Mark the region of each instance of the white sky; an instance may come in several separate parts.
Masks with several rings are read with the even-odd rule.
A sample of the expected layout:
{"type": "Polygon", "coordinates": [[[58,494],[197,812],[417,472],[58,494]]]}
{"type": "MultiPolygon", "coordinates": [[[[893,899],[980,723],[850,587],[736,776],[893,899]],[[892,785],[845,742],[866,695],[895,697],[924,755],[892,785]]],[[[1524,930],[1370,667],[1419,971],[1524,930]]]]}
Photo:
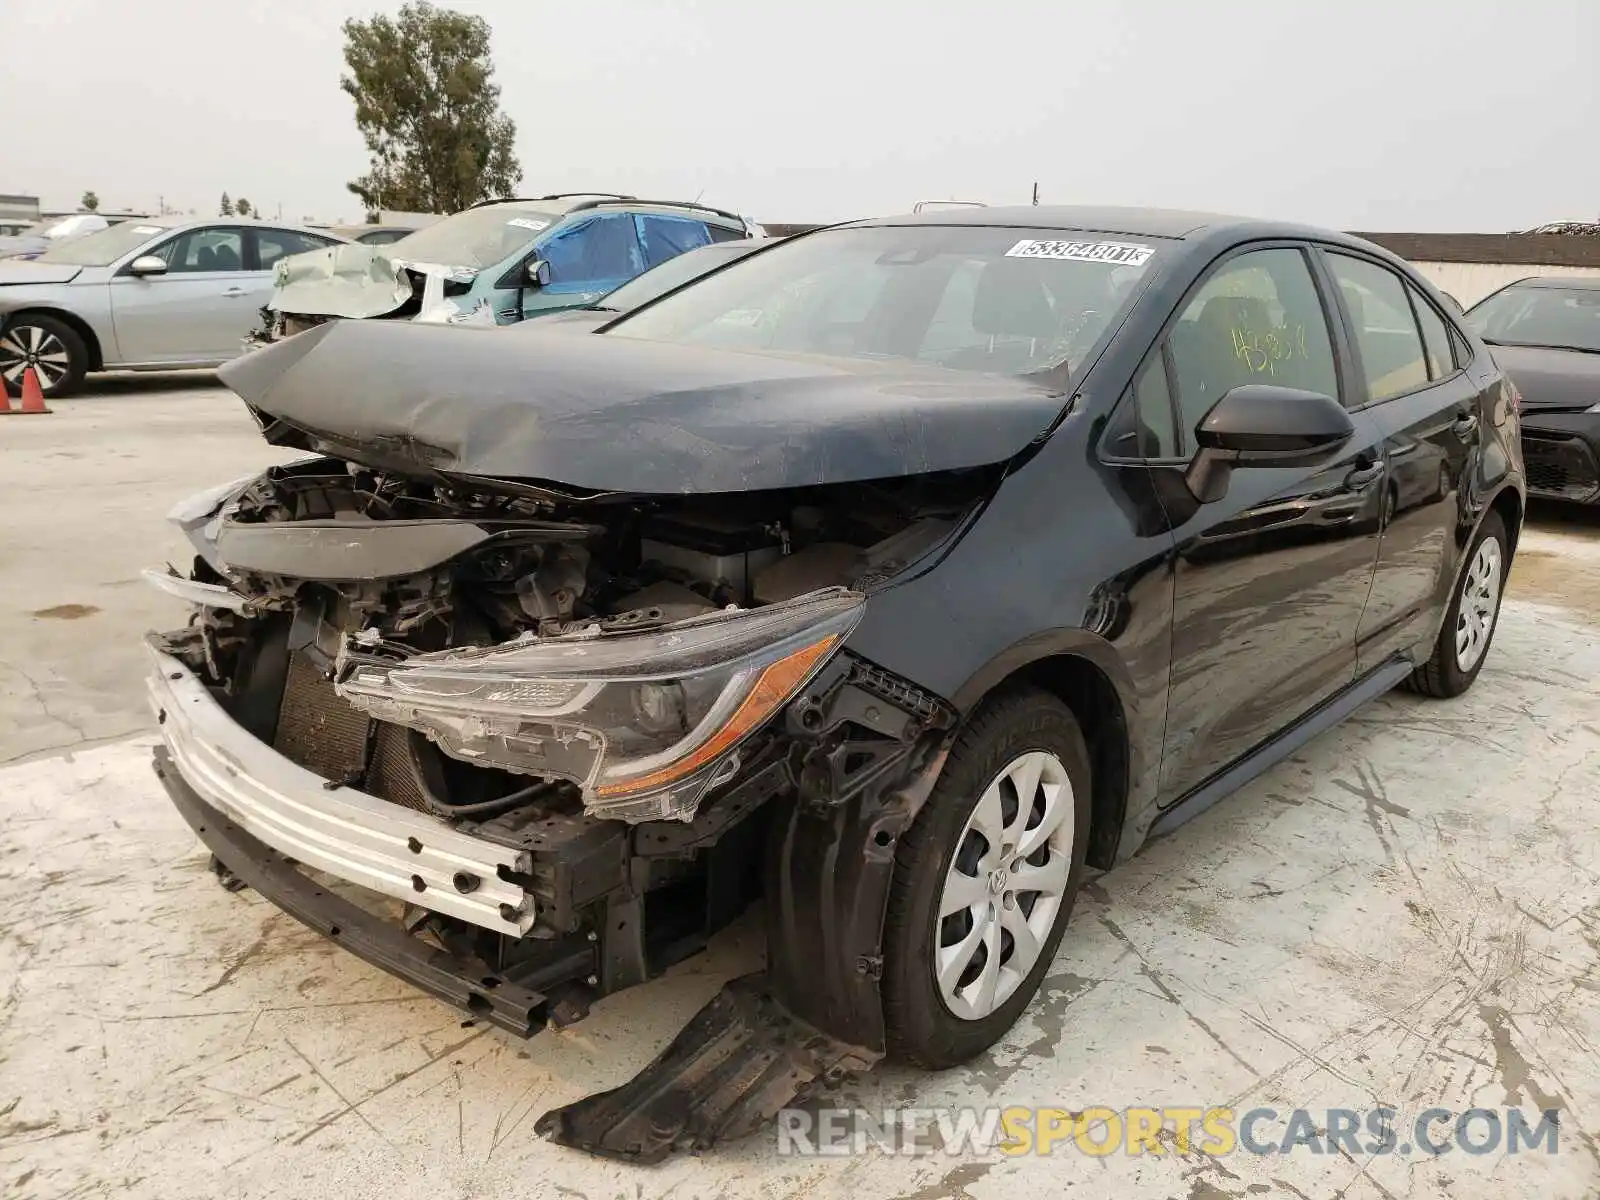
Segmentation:
{"type": "MultiPolygon", "coordinates": [[[[907,210],[915,200],[953,198],[1025,203],[1037,178],[1044,202],[1129,203],[1242,212],[1356,229],[1509,231],[1549,220],[1600,218],[1600,0],[796,0],[457,0],[449,6],[489,20],[504,107],[516,119],[525,193],[598,189],[711,202],[769,221],[825,221],[907,210]]],[[[397,0],[7,0],[0,99],[0,191],[39,194],[47,207],[70,207],[90,187],[108,208],[154,209],[156,201],[212,213],[222,190],[290,218],[361,219],[360,205],[342,186],[367,166],[351,103],[339,90],[343,17],[398,9],[397,0]]]]}

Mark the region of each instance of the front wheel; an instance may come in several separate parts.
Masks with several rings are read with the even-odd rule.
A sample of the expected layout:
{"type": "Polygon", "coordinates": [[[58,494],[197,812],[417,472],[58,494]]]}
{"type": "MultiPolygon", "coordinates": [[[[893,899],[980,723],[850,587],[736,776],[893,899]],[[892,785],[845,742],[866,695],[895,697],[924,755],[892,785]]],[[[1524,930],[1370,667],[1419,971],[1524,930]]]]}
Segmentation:
{"type": "Polygon", "coordinates": [[[1408,678],[1409,689],[1438,699],[1462,695],[1472,684],[1484,663],[1495,629],[1510,561],[1508,541],[1504,523],[1497,513],[1486,514],[1469,549],[1464,568],[1430,659],[1408,678]]]}
{"type": "Polygon", "coordinates": [[[1090,767],[1084,739],[1071,710],[1050,694],[1030,689],[1011,692],[981,708],[958,736],[934,790],[899,846],[885,927],[883,993],[890,1055],[927,1068],[940,1069],[968,1060],[999,1040],[1031,1002],[1056,952],[1082,878],[1089,829],[1090,767]]]}
{"type": "Polygon", "coordinates": [[[88,353],[82,338],[72,327],[50,316],[25,313],[12,319],[0,333],[0,372],[12,397],[19,397],[26,369],[33,367],[44,397],[55,398],[69,394],[81,384],[88,366],[88,353]]]}

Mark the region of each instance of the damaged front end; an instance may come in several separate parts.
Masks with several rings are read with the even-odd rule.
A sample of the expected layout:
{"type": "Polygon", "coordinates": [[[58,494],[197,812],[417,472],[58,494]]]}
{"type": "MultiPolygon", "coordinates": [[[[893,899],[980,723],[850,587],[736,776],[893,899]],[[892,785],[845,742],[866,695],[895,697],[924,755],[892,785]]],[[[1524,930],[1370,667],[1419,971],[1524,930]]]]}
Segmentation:
{"type": "Polygon", "coordinates": [[[442,323],[495,324],[493,314],[482,311],[483,306],[462,308],[455,302],[467,294],[478,274],[475,268],[417,261],[391,256],[381,247],[356,242],[335,245],[286,257],[276,265],[272,295],[260,311],[261,325],[246,338],[247,350],[270,344],[336,319],[402,318],[442,323]]]}
{"type": "Polygon", "coordinates": [[[874,968],[895,843],[936,775],[953,714],[942,700],[856,656],[845,643],[874,592],[940,556],[991,493],[998,472],[983,468],[712,495],[583,494],[553,484],[380,466],[324,455],[198,496],[172,513],[197,550],[189,573],[150,574],[151,582],[194,605],[188,628],[152,637],[151,697],[164,735],[156,766],[178,806],[225,871],[361,956],[485,1020],[522,1035],[580,1019],[595,998],[642,982],[695,951],[764,890],[773,935],[767,975],[732,983],[646,1072],[624,1088],[547,1114],[540,1128],[562,1143],[642,1161],[749,1131],[811,1082],[870,1065],[884,1051],[874,968]]]}

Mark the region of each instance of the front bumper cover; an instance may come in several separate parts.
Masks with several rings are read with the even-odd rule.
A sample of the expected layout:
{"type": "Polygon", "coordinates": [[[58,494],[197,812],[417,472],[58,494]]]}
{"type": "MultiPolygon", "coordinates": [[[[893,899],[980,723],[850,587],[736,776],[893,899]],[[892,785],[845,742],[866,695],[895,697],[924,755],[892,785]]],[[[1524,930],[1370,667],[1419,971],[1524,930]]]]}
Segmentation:
{"type": "Polygon", "coordinates": [[[528,873],[529,854],[453,830],[441,820],[324,779],[289,760],[233,721],[190,667],[151,644],[154,667],[148,681],[149,697],[176,773],[205,804],[223,814],[260,843],[303,864],[394,899],[410,902],[498,933],[521,937],[532,926],[536,913],[533,898],[505,875],[528,873]]]}

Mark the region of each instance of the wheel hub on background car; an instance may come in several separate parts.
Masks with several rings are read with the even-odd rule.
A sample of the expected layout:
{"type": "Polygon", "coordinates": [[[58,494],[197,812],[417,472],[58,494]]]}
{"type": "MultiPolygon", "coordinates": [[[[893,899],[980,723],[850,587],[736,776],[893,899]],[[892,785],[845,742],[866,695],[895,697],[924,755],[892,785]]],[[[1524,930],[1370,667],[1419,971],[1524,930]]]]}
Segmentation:
{"type": "Polygon", "coordinates": [[[0,338],[0,373],[9,385],[20,385],[25,369],[31,367],[36,371],[42,390],[49,391],[67,374],[70,364],[66,348],[54,334],[38,326],[22,324],[11,327],[0,338]]]}

